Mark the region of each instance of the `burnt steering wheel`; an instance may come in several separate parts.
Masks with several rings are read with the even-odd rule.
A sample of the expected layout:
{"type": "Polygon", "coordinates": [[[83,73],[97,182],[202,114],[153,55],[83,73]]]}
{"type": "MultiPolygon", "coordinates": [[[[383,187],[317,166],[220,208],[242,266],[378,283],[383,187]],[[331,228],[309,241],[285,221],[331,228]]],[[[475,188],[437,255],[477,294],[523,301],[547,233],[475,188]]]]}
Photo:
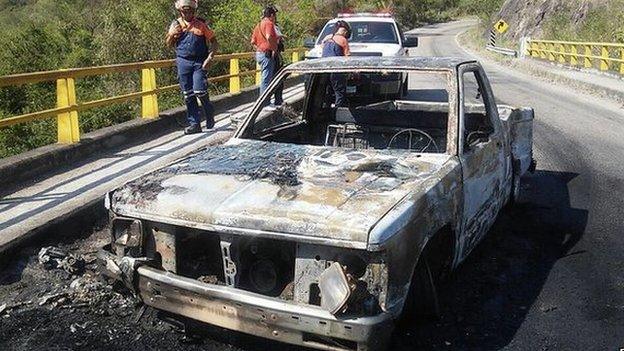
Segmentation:
{"type": "Polygon", "coordinates": [[[425,152],[429,147],[434,146],[436,154],[440,152],[438,147],[434,139],[427,133],[419,129],[413,128],[406,128],[394,134],[387,145],[386,149],[394,149],[390,146],[392,146],[399,136],[404,134],[408,134],[408,139],[407,150],[418,150],[415,146],[426,144],[417,152],[425,152]]]}

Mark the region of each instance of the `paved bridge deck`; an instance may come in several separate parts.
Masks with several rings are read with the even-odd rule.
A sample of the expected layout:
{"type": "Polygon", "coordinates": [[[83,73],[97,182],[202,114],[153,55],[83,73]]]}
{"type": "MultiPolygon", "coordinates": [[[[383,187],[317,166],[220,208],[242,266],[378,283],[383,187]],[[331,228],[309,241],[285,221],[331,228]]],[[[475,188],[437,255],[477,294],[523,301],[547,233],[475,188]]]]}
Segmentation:
{"type": "MultiPolygon", "coordinates": [[[[83,209],[103,200],[105,193],[137,177],[167,165],[191,153],[208,145],[223,142],[232,134],[229,128],[231,117],[241,117],[248,113],[254,103],[247,103],[214,116],[217,121],[215,128],[209,131],[193,135],[184,135],[181,130],[173,131],[157,138],[138,145],[100,154],[69,169],[63,170],[51,175],[46,175],[19,190],[0,198],[0,252],[10,248],[34,232],[42,230],[51,223],[57,223],[83,209]]],[[[302,92],[301,85],[285,90],[286,102],[302,92]]]]}

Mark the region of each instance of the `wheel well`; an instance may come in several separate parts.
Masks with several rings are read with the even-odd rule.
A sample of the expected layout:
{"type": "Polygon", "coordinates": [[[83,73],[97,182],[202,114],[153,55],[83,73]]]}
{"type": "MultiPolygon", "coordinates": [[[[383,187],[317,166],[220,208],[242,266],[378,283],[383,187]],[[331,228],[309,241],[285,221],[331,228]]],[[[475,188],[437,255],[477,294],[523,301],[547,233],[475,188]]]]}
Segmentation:
{"type": "Polygon", "coordinates": [[[438,318],[440,311],[437,292],[440,283],[446,279],[451,270],[454,255],[454,233],[450,226],[445,226],[436,232],[426,243],[418,258],[411,276],[410,287],[403,308],[402,314],[400,318],[400,323],[409,322],[416,318],[438,318]]]}
{"type": "Polygon", "coordinates": [[[446,225],[436,232],[427,242],[419,258],[427,257],[434,273],[440,278],[444,278],[450,273],[454,257],[455,240],[453,231],[449,225],[446,225]]]}

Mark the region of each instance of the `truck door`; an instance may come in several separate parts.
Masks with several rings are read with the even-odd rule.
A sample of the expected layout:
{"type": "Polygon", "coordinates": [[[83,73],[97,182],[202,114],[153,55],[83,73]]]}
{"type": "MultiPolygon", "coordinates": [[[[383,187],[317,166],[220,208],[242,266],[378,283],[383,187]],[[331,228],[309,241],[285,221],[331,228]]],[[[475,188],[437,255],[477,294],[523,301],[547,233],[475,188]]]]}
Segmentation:
{"type": "Polygon", "coordinates": [[[459,128],[459,151],[463,180],[463,210],[460,236],[459,241],[460,260],[466,257],[487,232],[490,228],[508,196],[506,180],[511,170],[506,156],[510,152],[505,152],[506,144],[505,135],[499,119],[497,109],[492,92],[486,77],[479,65],[475,64],[460,65],[459,72],[459,87],[460,91],[459,104],[460,123],[459,128]]]}

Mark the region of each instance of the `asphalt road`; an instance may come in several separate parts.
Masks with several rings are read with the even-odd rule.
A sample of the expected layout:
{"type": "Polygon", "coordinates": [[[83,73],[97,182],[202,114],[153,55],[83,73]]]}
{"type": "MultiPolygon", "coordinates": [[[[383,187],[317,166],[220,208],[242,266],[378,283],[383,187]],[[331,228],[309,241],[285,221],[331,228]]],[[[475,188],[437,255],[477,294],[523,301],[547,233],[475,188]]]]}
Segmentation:
{"type": "MultiPolygon", "coordinates": [[[[446,291],[444,317],[440,323],[405,331],[396,342],[397,348],[408,350],[414,343],[426,349],[448,348],[497,350],[501,349],[616,350],[624,346],[624,203],[624,109],[616,103],[600,99],[547,82],[488,61],[482,61],[492,84],[498,103],[518,106],[530,106],[535,109],[534,152],[539,166],[536,174],[527,179],[524,203],[504,212],[488,237],[455,274],[446,291]]],[[[411,55],[471,57],[457,44],[456,35],[475,23],[468,20],[425,27],[413,31],[420,36],[420,48],[411,51],[411,55]]]]}
{"type": "MultiPolygon", "coordinates": [[[[621,106],[554,85],[490,62],[484,62],[498,101],[510,105],[532,106],[536,112],[534,148],[539,170],[528,178],[522,203],[503,211],[490,233],[453,275],[441,292],[442,317],[439,321],[422,323],[397,329],[390,350],[617,350],[624,345],[624,230],[622,195],[624,189],[624,113],[621,106]]],[[[88,290],[83,299],[97,299],[88,307],[52,308],[36,306],[40,296],[68,287],[74,278],[46,271],[38,263],[33,249],[0,274],[0,300],[34,300],[34,306],[0,318],[0,349],[19,350],[45,349],[108,350],[156,350],[160,349],[256,351],[265,350],[296,350],[290,346],[212,327],[204,328],[204,338],[190,339],[169,329],[151,317],[151,311],[144,316],[122,297],[109,291],[88,290]]],[[[468,56],[456,43],[455,35],[473,24],[467,21],[418,28],[421,47],[411,51],[413,55],[468,56]]],[[[67,245],[68,249],[89,252],[107,242],[107,231],[103,230],[67,245]]],[[[82,277],[89,282],[94,278],[82,277]]]]}

